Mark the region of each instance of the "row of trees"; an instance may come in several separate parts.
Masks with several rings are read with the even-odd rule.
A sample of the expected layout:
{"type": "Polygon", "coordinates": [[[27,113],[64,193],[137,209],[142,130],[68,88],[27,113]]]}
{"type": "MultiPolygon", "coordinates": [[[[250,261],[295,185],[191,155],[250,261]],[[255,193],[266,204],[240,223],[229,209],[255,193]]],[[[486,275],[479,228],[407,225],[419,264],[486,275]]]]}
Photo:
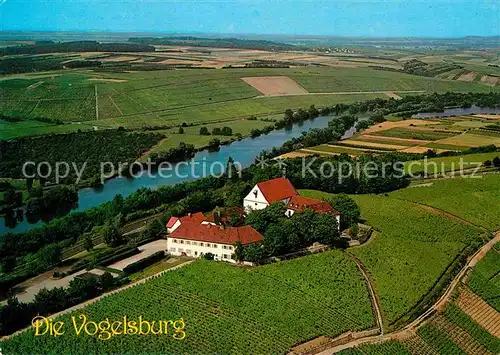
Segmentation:
{"type": "Polygon", "coordinates": [[[106,272],[102,275],[97,277],[83,278],[76,278],[71,281],[68,288],[55,288],[50,290],[44,289],[40,290],[35,296],[33,301],[28,303],[19,302],[15,297],[9,298],[7,304],[0,308],[0,335],[2,336],[10,334],[29,325],[35,316],[46,316],[63,310],[87,300],[95,297],[122,284],[124,280],[119,278],[115,279],[111,274],[106,272]]]}
{"type": "Polygon", "coordinates": [[[232,38],[205,38],[190,36],[174,36],[170,37],[133,37],[129,38],[129,42],[139,43],[149,45],[186,45],[198,47],[234,48],[264,50],[278,51],[287,50],[299,50],[303,48],[301,47],[290,44],[281,43],[264,40],[255,40],[232,38]]]}
{"type": "Polygon", "coordinates": [[[155,47],[147,44],[131,43],[102,43],[95,41],[80,41],[64,42],[40,41],[34,44],[30,45],[11,46],[0,48],[0,56],[10,55],[31,54],[57,53],[66,52],[151,52],[155,51],[155,47]]]}
{"type": "Polygon", "coordinates": [[[200,128],[199,134],[202,135],[217,135],[228,136],[232,136],[233,134],[232,128],[225,126],[221,128],[217,127],[213,128],[211,134],[206,126],[204,126],[200,128]]]}

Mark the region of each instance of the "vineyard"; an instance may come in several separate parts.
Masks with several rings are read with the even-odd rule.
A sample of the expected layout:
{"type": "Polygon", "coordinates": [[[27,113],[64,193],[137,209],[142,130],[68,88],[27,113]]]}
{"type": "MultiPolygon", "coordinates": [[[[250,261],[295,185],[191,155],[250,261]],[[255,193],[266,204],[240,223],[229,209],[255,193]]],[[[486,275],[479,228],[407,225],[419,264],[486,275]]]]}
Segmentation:
{"type": "Polygon", "coordinates": [[[468,280],[468,283],[472,290],[484,300],[498,312],[500,312],[500,254],[498,250],[500,249],[500,244],[498,244],[492,249],[486,255],[475,267],[468,280]]]}
{"type": "Polygon", "coordinates": [[[390,194],[390,198],[395,198],[407,200],[431,206],[450,213],[454,215],[491,231],[497,231],[500,227],[500,221],[498,217],[500,214],[500,179],[497,174],[484,175],[480,178],[448,179],[434,180],[431,186],[420,188],[404,189],[396,191],[390,194]]]}
{"type": "Polygon", "coordinates": [[[353,348],[344,350],[337,353],[337,354],[342,355],[405,355],[411,355],[407,348],[400,342],[396,341],[389,341],[382,343],[378,344],[361,346],[358,348],[353,348]]]}
{"type": "MultiPolygon", "coordinates": [[[[393,198],[391,193],[388,197],[369,195],[353,195],[361,210],[361,216],[380,233],[375,233],[369,244],[351,250],[359,258],[371,274],[375,283],[385,319],[389,326],[403,317],[411,314],[421,299],[432,291],[437,280],[447,274],[447,269],[471,242],[479,241],[478,237],[482,234],[481,229],[431,211],[415,203],[393,198]]],[[[301,192],[308,196],[319,198],[328,196],[328,194],[306,190],[301,192]]],[[[414,191],[423,189],[404,189],[414,191]]]]}
{"type": "MultiPolygon", "coordinates": [[[[333,251],[253,269],[243,269],[224,264],[200,260],[190,265],[103,299],[71,314],[77,315],[84,313],[90,319],[99,321],[105,319],[116,320],[125,316],[138,319],[139,315],[148,320],[166,320],[184,318],[186,338],[181,341],[164,336],[152,339],[153,335],[147,337],[136,335],[112,337],[109,341],[102,341],[90,336],[75,336],[71,328],[59,338],[47,337],[35,337],[31,329],[0,344],[5,353],[26,353],[36,348],[39,352],[53,352],[79,354],[99,353],[115,353],[126,349],[131,352],[212,353],[284,353],[294,345],[321,335],[335,336],[348,330],[358,330],[373,327],[374,323],[367,287],[353,262],[341,251],[333,251]]],[[[72,327],[70,314],[58,318],[72,327]]]]}
{"type": "MultiPolygon", "coordinates": [[[[455,82],[363,68],[264,68],[247,68],[243,69],[219,70],[195,69],[185,70],[163,70],[128,72],[102,72],[78,69],[21,75],[0,81],[0,114],[16,119],[27,120],[46,119],[65,122],[64,128],[47,122],[38,127],[31,126],[27,131],[24,122],[8,122],[6,129],[16,131],[17,136],[76,130],[116,128],[121,126],[134,129],[157,126],[178,126],[184,122],[197,124],[225,120],[239,120],[253,115],[261,117],[276,114],[282,114],[287,108],[296,109],[316,105],[317,107],[377,98],[387,98],[383,91],[413,90],[420,91],[445,92],[451,90],[466,92],[471,91],[485,92],[492,89],[480,84],[455,82]],[[259,97],[260,93],[240,78],[247,77],[264,77],[269,76],[284,76],[296,81],[311,94],[304,95],[269,97],[259,97]]],[[[13,133],[1,137],[13,137],[13,133]]]]}

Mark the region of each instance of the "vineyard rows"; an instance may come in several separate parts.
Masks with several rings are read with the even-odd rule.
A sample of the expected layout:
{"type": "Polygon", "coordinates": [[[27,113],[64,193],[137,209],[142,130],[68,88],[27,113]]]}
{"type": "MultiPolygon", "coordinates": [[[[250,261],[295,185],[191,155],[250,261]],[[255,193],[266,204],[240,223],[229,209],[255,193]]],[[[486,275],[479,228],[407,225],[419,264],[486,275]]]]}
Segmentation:
{"type": "MultiPolygon", "coordinates": [[[[254,270],[247,270],[224,264],[200,260],[194,263],[118,293],[111,295],[76,312],[72,315],[86,314],[90,320],[100,321],[105,319],[118,320],[125,315],[130,319],[136,319],[140,316],[147,320],[175,320],[184,318],[186,338],[180,341],[164,335],[141,336],[137,335],[116,336],[105,342],[89,336],[75,336],[72,330],[59,337],[34,337],[32,329],[0,344],[5,353],[25,353],[35,348],[41,352],[54,352],[78,354],[122,352],[126,348],[130,353],[145,352],[196,353],[254,353],[259,354],[284,353],[294,345],[322,335],[335,336],[346,331],[370,328],[374,323],[370,302],[366,286],[354,263],[342,251],[333,251],[276,264],[264,266],[254,270]],[[328,299],[339,300],[328,302],[324,302],[328,299]]],[[[60,317],[71,330],[71,314],[60,317]]]]}

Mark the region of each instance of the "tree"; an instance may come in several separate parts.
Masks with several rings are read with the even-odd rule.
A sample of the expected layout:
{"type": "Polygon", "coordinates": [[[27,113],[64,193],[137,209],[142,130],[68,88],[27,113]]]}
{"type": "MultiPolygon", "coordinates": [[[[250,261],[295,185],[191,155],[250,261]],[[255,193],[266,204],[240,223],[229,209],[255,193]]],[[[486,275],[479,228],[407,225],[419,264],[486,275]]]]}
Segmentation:
{"type": "Polygon", "coordinates": [[[287,238],[288,236],[283,233],[281,223],[273,224],[269,226],[264,235],[264,244],[266,252],[270,255],[279,255],[284,254],[290,251],[287,238]]]}
{"type": "Polygon", "coordinates": [[[178,132],[178,134],[184,134],[184,128],[183,127],[179,127],[178,132]]]}
{"type": "Polygon", "coordinates": [[[286,218],[285,214],[286,208],[284,204],[280,202],[275,202],[266,208],[262,210],[255,210],[248,214],[245,220],[245,224],[250,225],[255,229],[261,233],[264,233],[271,224],[276,224],[282,219],[286,218]]]}
{"type": "Polygon", "coordinates": [[[340,239],[340,235],[337,224],[336,217],[332,214],[316,214],[314,221],[314,227],[311,232],[313,241],[332,246],[336,244],[340,239]]]}
{"type": "Polygon", "coordinates": [[[205,253],[204,255],[203,253],[203,258],[206,260],[214,260],[215,256],[214,254],[210,253],[205,253]]]}
{"type": "Polygon", "coordinates": [[[207,127],[204,126],[200,128],[199,134],[202,135],[210,135],[210,133],[207,127]]]}
{"type": "Polygon", "coordinates": [[[498,156],[494,158],[492,162],[494,166],[498,168],[499,166],[500,168],[500,156],[499,158],[498,156]]]}
{"type": "Polygon", "coordinates": [[[227,126],[224,126],[221,131],[221,134],[225,136],[231,136],[233,133],[231,128],[227,126]]]}
{"type": "Polygon", "coordinates": [[[113,277],[109,272],[106,272],[99,277],[99,281],[102,291],[105,291],[110,289],[114,287],[115,281],[113,277]]]}
{"type": "Polygon", "coordinates": [[[0,262],[1,269],[4,274],[9,273],[15,268],[16,264],[16,258],[12,256],[5,256],[7,257],[3,257],[0,262]]]}
{"type": "Polygon", "coordinates": [[[214,129],[213,127],[212,134],[213,135],[222,135],[221,129],[219,127],[215,127],[214,129]]]}
{"type": "Polygon", "coordinates": [[[220,139],[216,138],[213,139],[212,138],[208,144],[208,150],[215,151],[219,149],[220,147],[221,142],[220,139]]]}
{"type": "Polygon", "coordinates": [[[93,242],[90,234],[88,234],[85,236],[84,243],[84,247],[86,251],[89,251],[93,249],[93,242]]]}
{"type": "Polygon", "coordinates": [[[40,314],[53,314],[66,307],[67,303],[67,293],[63,287],[57,287],[49,290],[45,288],[41,289],[35,296],[33,301],[37,309],[40,314]]]}
{"type": "Polygon", "coordinates": [[[61,247],[56,244],[50,244],[41,248],[37,254],[39,258],[39,264],[42,268],[46,269],[50,269],[52,267],[56,265],[61,261],[61,257],[62,253],[61,247]]]}
{"type": "Polygon", "coordinates": [[[150,239],[157,239],[161,237],[164,232],[166,232],[166,230],[162,224],[158,220],[154,219],[147,224],[144,230],[143,232],[142,230],[141,236],[143,240],[150,239]]]}
{"type": "Polygon", "coordinates": [[[10,206],[14,206],[19,205],[22,203],[22,193],[18,192],[13,189],[9,189],[4,192],[4,203],[10,206]]]}
{"type": "Polygon", "coordinates": [[[348,228],[359,220],[360,216],[360,211],[359,207],[353,199],[346,194],[338,194],[327,200],[328,203],[341,214],[340,219],[340,226],[341,230],[348,228]]]}
{"type": "Polygon", "coordinates": [[[245,251],[243,246],[241,242],[239,241],[234,244],[234,252],[232,256],[235,261],[240,262],[244,260],[245,256],[245,251]]]}
{"type": "Polygon", "coordinates": [[[260,263],[265,259],[266,255],[266,254],[262,245],[257,243],[254,243],[249,245],[244,249],[245,255],[245,260],[259,264],[260,263]]]}
{"type": "Polygon", "coordinates": [[[122,243],[122,237],[121,233],[117,227],[113,224],[108,221],[104,224],[104,225],[101,232],[104,238],[105,242],[108,246],[115,247],[122,243]]]}
{"type": "Polygon", "coordinates": [[[486,167],[491,167],[493,165],[491,160],[487,160],[482,164],[486,167]]]}

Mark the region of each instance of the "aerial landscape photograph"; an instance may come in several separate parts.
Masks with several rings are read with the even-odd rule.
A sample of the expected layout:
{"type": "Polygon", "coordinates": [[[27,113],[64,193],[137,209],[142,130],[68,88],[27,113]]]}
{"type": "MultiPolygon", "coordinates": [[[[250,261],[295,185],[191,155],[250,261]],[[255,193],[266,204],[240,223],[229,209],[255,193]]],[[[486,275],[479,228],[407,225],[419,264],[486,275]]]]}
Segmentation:
{"type": "Polygon", "coordinates": [[[500,2],[489,0],[0,0],[0,354],[111,354],[464,355],[500,355],[500,2]]]}

